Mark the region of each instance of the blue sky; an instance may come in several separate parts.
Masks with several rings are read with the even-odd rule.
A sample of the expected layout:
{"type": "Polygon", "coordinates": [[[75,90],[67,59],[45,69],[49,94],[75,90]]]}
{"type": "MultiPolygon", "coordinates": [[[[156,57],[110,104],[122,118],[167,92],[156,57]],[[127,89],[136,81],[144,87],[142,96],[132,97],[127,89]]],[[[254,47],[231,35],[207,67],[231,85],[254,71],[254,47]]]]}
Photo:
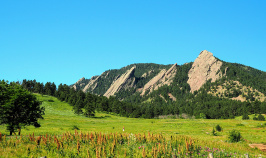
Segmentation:
{"type": "Polygon", "coordinates": [[[191,0],[184,1],[164,0],[137,0],[131,1],[127,0],[83,1],[52,0],[40,1],[32,0],[18,1],[0,1],[0,79],[12,81],[21,81],[25,79],[35,79],[40,82],[50,82],[72,84],[82,77],[89,78],[110,69],[117,69],[133,63],[183,64],[187,62],[194,61],[202,50],[208,50],[221,60],[239,63],[266,71],[265,59],[266,55],[266,1],[260,0],[247,1],[243,0],[225,0],[221,1],[191,0]]]}

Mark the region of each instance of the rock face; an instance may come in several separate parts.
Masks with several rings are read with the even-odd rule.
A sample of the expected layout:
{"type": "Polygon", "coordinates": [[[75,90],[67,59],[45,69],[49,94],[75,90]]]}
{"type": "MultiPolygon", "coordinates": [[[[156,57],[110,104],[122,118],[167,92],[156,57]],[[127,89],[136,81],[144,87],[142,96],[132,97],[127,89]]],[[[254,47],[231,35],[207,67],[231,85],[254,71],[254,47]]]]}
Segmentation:
{"type": "Polygon", "coordinates": [[[166,69],[164,69],[162,70],[143,87],[141,95],[144,95],[147,90],[150,90],[150,92],[154,90],[156,90],[160,87],[164,85],[170,85],[172,82],[177,70],[177,64],[175,63],[167,72],[166,69]]]}
{"type": "Polygon", "coordinates": [[[135,82],[135,78],[131,76],[135,75],[134,74],[134,73],[136,67],[133,67],[129,70],[128,70],[123,74],[116,79],[105,93],[104,96],[109,97],[113,95],[117,92],[122,89],[125,89],[129,87],[133,87],[135,82]]]}
{"type": "Polygon", "coordinates": [[[100,76],[93,76],[90,80],[88,84],[84,87],[83,92],[86,92],[90,87],[93,91],[93,88],[94,90],[97,85],[97,80],[98,80],[100,76]]]}
{"type": "Polygon", "coordinates": [[[215,58],[212,53],[205,50],[203,51],[202,51],[198,57],[194,62],[188,74],[189,79],[188,79],[187,83],[190,85],[191,91],[192,92],[193,92],[200,89],[202,85],[206,83],[210,78],[212,82],[214,82],[222,76],[222,73],[219,71],[222,65],[222,62],[215,58]]]}
{"type": "Polygon", "coordinates": [[[73,86],[73,87],[76,91],[77,87],[76,85],[77,85],[81,86],[85,84],[80,82],[82,82],[86,79],[83,77],[77,81],[73,86]]]}

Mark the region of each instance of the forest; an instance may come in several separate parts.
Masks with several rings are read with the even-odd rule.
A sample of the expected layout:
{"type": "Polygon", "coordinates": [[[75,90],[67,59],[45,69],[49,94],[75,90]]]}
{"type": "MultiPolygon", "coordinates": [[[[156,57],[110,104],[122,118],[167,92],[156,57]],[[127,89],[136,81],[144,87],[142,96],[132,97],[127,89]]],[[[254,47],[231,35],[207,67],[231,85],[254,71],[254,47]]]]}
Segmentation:
{"type": "Polygon", "coordinates": [[[194,93],[189,92],[189,86],[183,81],[187,80],[186,75],[190,65],[186,67],[179,67],[180,70],[178,76],[180,77],[174,79],[180,84],[173,86],[164,86],[143,97],[141,97],[135,93],[129,98],[122,101],[118,97],[112,96],[108,98],[106,97],[84,92],[80,90],[76,91],[71,87],[65,84],[60,84],[57,89],[56,84],[48,82],[44,84],[40,83],[35,80],[24,80],[20,85],[31,92],[54,96],[61,100],[70,104],[73,108],[74,113],[80,115],[84,115],[88,117],[94,117],[95,110],[110,113],[114,113],[122,116],[136,118],[159,118],[159,116],[166,115],[176,116],[180,118],[196,118],[219,119],[224,119],[233,118],[236,116],[241,116],[245,114],[257,114],[266,113],[266,103],[258,101],[247,101],[243,102],[229,99],[230,98],[220,98],[207,93],[208,84],[216,84],[214,83],[208,83],[198,91],[194,93]],[[173,93],[175,96],[179,96],[175,102],[166,94],[173,93]],[[150,97],[149,101],[146,100],[150,97]]]}

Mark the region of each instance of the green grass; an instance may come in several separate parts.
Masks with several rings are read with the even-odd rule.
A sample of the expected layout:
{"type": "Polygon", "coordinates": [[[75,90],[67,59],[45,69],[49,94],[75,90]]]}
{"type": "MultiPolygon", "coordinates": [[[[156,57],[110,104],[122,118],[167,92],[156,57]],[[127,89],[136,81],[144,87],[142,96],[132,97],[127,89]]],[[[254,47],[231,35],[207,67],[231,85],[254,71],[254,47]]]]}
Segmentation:
{"type": "MultiPolygon", "coordinates": [[[[36,94],[38,99],[43,102],[42,104],[45,108],[44,120],[40,120],[41,128],[36,128],[32,126],[27,126],[21,130],[22,135],[28,135],[34,133],[36,135],[44,135],[47,133],[53,135],[60,135],[68,131],[74,133],[74,126],[78,127],[83,133],[92,132],[99,132],[107,134],[110,133],[123,133],[122,129],[125,128],[125,133],[146,133],[162,134],[166,137],[185,135],[201,141],[224,142],[226,143],[229,132],[234,129],[240,131],[241,134],[246,141],[243,143],[238,143],[238,145],[246,147],[250,143],[261,143],[266,144],[266,127],[260,125],[266,123],[266,121],[242,120],[238,118],[234,119],[220,120],[194,119],[151,119],[131,118],[121,117],[116,115],[96,112],[95,118],[88,118],[82,115],[77,115],[73,113],[72,108],[68,103],[62,102],[55,98],[50,96],[36,94]],[[223,132],[217,132],[218,136],[213,136],[211,133],[213,129],[218,124],[223,128],[223,132]]],[[[0,132],[5,135],[8,135],[8,131],[6,131],[5,126],[1,125],[0,128],[0,132]]]]}

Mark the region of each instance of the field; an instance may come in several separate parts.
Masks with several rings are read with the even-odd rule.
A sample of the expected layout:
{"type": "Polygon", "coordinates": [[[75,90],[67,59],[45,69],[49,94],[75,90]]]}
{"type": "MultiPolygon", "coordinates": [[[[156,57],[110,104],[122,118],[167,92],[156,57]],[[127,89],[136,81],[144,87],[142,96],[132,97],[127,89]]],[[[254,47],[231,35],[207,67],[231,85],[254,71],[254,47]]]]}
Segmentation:
{"type": "Polygon", "coordinates": [[[151,119],[127,118],[105,113],[96,113],[95,118],[88,118],[81,115],[75,115],[72,110],[72,107],[67,104],[49,96],[43,96],[36,94],[39,100],[43,101],[43,105],[45,108],[44,120],[40,120],[41,128],[35,128],[31,126],[21,129],[22,137],[16,136],[9,137],[4,125],[0,127],[0,132],[2,136],[0,144],[0,157],[38,157],[42,156],[55,157],[89,157],[119,157],[170,157],[174,155],[178,157],[207,157],[208,153],[213,153],[215,157],[242,157],[247,152],[251,158],[260,155],[266,155],[261,150],[249,148],[248,144],[257,143],[266,144],[266,130],[265,121],[241,120],[241,117],[231,120],[182,119],[151,119]],[[242,142],[234,143],[228,143],[228,133],[234,129],[240,131],[243,138],[242,142]],[[223,131],[217,132],[217,137],[212,134],[213,129],[218,124],[222,127],[223,131]]]}

